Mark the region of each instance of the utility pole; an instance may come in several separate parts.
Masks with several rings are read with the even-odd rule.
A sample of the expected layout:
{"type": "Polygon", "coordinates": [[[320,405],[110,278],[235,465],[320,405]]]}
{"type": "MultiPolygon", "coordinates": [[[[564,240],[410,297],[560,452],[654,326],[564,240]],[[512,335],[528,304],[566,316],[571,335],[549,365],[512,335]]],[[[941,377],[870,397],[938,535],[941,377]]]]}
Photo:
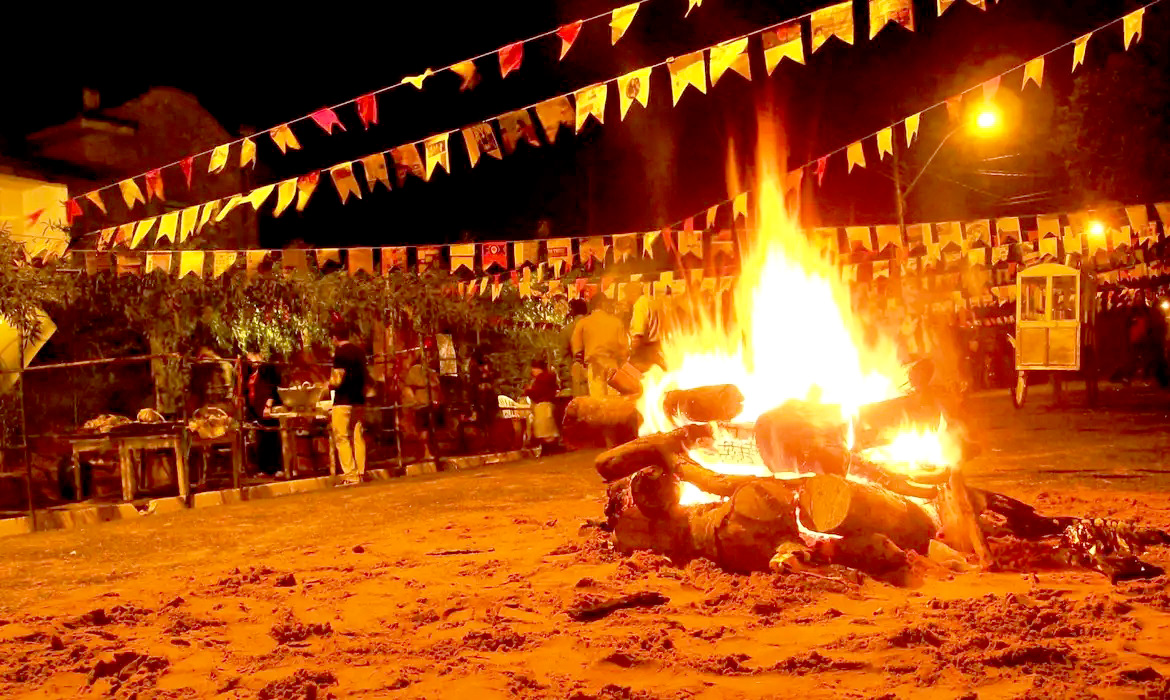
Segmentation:
{"type": "Polygon", "coordinates": [[[904,194],[902,189],[900,160],[899,156],[900,150],[896,137],[892,141],[892,149],[893,161],[896,211],[901,241],[906,242],[905,207],[904,194]]]}

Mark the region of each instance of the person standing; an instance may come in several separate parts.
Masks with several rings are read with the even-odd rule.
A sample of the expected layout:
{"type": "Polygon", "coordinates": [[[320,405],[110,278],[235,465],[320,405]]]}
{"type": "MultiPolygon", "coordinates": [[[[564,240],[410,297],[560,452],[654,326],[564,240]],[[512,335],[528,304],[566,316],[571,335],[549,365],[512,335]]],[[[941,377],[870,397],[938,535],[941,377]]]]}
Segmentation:
{"type": "Polygon", "coordinates": [[[661,311],[659,302],[643,292],[641,283],[633,282],[625,286],[625,296],[632,309],[629,327],[631,363],[641,372],[645,372],[652,366],[656,365],[665,371],[666,367],[661,348],[661,311]]]}
{"type": "Polygon", "coordinates": [[[531,436],[538,442],[547,445],[556,440],[559,435],[555,419],[554,402],[560,389],[559,381],[555,373],[550,371],[546,361],[542,359],[534,359],[530,365],[531,380],[524,392],[524,396],[528,398],[532,406],[530,429],[531,436]]]}
{"type": "Polygon", "coordinates": [[[598,294],[590,302],[591,313],[577,323],[572,336],[572,349],[574,356],[586,366],[589,395],[598,398],[618,394],[608,385],[609,375],[616,371],[625,357],[628,346],[626,330],[620,319],[611,313],[609,300],[602,294],[598,294]]]}
{"type": "Polygon", "coordinates": [[[366,379],[365,352],[357,345],[351,342],[349,328],[341,323],[333,329],[334,353],[329,387],[335,389],[331,417],[331,426],[334,442],[343,473],[342,485],[359,484],[364,477],[365,467],[365,455],[364,432],[361,421],[365,400],[366,379]]]}
{"type": "Polygon", "coordinates": [[[563,331],[562,339],[570,359],[570,392],[573,397],[588,396],[587,371],[584,364],[576,359],[572,346],[572,339],[579,324],[588,314],[588,307],[585,301],[581,299],[574,299],[569,301],[569,317],[563,331]]]}

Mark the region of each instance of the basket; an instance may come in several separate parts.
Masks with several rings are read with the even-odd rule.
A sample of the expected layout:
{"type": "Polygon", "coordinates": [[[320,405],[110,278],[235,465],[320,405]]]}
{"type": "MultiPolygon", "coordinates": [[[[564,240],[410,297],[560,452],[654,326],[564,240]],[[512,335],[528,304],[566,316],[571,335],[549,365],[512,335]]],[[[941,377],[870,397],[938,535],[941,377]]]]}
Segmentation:
{"type": "Polygon", "coordinates": [[[325,388],[320,386],[315,386],[305,383],[298,387],[277,388],[282,403],[288,410],[298,412],[312,410],[324,394],[325,388]]]}

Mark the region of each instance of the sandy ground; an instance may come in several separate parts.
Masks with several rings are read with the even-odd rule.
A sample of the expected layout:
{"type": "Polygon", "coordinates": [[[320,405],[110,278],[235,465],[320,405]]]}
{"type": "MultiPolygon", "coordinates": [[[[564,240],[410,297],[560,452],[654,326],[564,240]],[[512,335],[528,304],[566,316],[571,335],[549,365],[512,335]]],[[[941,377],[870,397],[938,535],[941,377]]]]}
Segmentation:
{"type": "MultiPolygon", "coordinates": [[[[0,541],[0,698],[96,697],[143,698],[624,698],[1142,698],[1170,698],[1170,617],[1170,578],[1113,587],[1095,572],[964,574],[901,590],[870,581],[855,585],[803,576],[728,576],[699,561],[680,569],[655,556],[616,557],[584,520],[600,517],[602,490],[589,454],[580,453],[510,465],[101,525],[81,531],[45,533],[0,541]],[[567,612],[581,602],[638,591],[662,594],[657,605],[621,610],[593,621],[574,621],[567,612]]],[[[1077,407],[1050,411],[1040,391],[1017,413],[1002,395],[970,402],[972,434],[987,450],[968,470],[973,482],[1037,503],[1043,512],[1121,517],[1170,528],[1169,394],[1132,391],[1107,394],[1108,409],[1090,413],[1077,407]]],[[[1170,551],[1155,550],[1146,559],[1170,566],[1170,551]]]]}

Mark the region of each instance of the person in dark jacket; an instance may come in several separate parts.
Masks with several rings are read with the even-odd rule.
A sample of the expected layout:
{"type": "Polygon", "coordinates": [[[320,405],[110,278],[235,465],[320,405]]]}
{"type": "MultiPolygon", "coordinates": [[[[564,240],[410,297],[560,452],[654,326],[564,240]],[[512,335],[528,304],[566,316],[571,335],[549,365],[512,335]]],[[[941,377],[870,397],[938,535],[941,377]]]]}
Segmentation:
{"type": "Polygon", "coordinates": [[[530,401],[532,406],[531,435],[535,440],[545,443],[555,441],[558,435],[553,402],[560,390],[559,381],[556,374],[550,371],[545,360],[536,358],[531,364],[531,381],[523,393],[530,401]]]}
{"type": "Polygon", "coordinates": [[[281,403],[278,391],[280,384],[280,373],[275,363],[260,360],[258,356],[251,356],[252,370],[247,383],[247,400],[246,407],[249,421],[256,423],[261,427],[257,432],[257,464],[260,472],[270,475],[276,475],[282,469],[282,450],[279,432],[279,421],[271,416],[271,410],[281,403]]]}

